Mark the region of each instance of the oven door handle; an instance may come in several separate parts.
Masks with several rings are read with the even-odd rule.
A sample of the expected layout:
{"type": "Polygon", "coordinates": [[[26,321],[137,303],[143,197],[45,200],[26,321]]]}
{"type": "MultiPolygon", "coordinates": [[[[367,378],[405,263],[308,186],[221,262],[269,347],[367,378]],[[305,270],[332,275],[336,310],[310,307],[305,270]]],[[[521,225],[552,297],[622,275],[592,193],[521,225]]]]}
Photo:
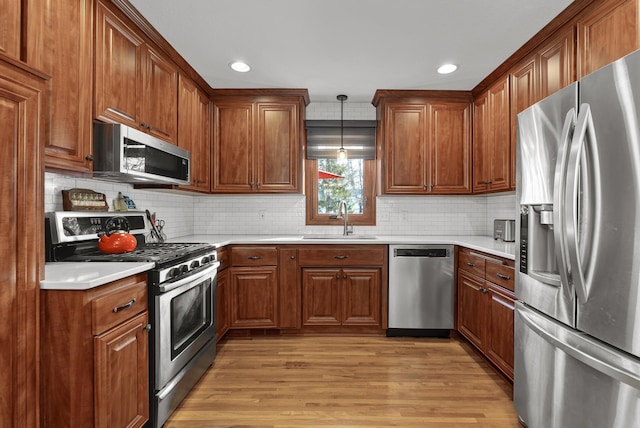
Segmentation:
{"type": "Polygon", "coordinates": [[[159,291],[163,293],[173,290],[182,286],[189,283],[196,282],[202,278],[209,275],[217,270],[220,265],[220,261],[215,261],[211,266],[195,275],[190,275],[175,282],[169,283],[158,287],[159,291]]]}

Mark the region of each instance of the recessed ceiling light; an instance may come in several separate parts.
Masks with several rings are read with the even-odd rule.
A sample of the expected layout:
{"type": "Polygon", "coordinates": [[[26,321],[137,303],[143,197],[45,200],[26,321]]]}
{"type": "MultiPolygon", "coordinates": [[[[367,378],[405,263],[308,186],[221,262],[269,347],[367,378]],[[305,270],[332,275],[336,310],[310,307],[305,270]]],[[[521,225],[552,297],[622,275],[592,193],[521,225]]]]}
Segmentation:
{"type": "Polygon", "coordinates": [[[440,74],[448,74],[453,72],[457,70],[458,66],[454,64],[444,64],[437,69],[437,72],[440,74]]]}
{"type": "Polygon", "coordinates": [[[235,71],[244,73],[250,71],[251,67],[247,64],[243,62],[239,61],[237,61],[229,64],[230,68],[234,70],[235,71]]]}

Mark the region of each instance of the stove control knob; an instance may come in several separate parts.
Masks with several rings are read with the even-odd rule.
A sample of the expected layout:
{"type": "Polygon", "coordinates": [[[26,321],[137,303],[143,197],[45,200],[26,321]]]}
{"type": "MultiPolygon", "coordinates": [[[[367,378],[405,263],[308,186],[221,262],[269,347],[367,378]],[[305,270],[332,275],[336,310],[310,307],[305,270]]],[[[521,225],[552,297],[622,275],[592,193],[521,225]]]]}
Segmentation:
{"type": "Polygon", "coordinates": [[[190,268],[193,269],[198,268],[200,266],[200,262],[198,261],[194,261],[190,264],[190,268]]]}
{"type": "Polygon", "coordinates": [[[206,256],[201,259],[201,264],[208,264],[210,260],[209,256],[206,256]]]}
{"type": "Polygon", "coordinates": [[[184,273],[188,272],[189,268],[186,264],[180,267],[181,272],[184,273]]]}
{"type": "Polygon", "coordinates": [[[167,278],[169,279],[174,278],[180,275],[181,272],[179,268],[171,268],[167,274],[167,278]]]}

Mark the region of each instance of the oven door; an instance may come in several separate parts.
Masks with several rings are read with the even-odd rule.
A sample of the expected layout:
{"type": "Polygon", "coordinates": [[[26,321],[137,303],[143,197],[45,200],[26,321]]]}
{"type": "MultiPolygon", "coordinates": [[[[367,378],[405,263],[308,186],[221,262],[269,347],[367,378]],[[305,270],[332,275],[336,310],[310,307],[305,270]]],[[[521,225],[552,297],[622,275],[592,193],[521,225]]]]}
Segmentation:
{"type": "Polygon", "coordinates": [[[175,282],[162,284],[159,288],[160,292],[155,297],[155,389],[160,390],[210,341],[215,339],[216,324],[215,302],[217,283],[216,279],[218,262],[189,277],[182,278],[175,282]]]}

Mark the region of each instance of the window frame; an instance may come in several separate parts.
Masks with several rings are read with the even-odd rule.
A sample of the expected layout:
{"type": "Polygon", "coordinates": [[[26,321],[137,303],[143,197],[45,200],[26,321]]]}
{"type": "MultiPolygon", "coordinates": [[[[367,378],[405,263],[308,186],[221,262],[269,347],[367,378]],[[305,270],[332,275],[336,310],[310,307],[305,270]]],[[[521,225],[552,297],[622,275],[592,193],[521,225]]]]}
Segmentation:
{"type": "MultiPolygon", "coordinates": [[[[304,168],[305,172],[306,219],[306,225],[327,225],[336,226],[344,224],[342,219],[331,219],[329,214],[318,214],[318,161],[306,159],[304,168]]],[[[349,214],[348,219],[350,225],[371,226],[376,226],[376,184],[377,160],[363,160],[364,176],[363,188],[364,206],[364,210],[363,214],[349,214]]]]}

